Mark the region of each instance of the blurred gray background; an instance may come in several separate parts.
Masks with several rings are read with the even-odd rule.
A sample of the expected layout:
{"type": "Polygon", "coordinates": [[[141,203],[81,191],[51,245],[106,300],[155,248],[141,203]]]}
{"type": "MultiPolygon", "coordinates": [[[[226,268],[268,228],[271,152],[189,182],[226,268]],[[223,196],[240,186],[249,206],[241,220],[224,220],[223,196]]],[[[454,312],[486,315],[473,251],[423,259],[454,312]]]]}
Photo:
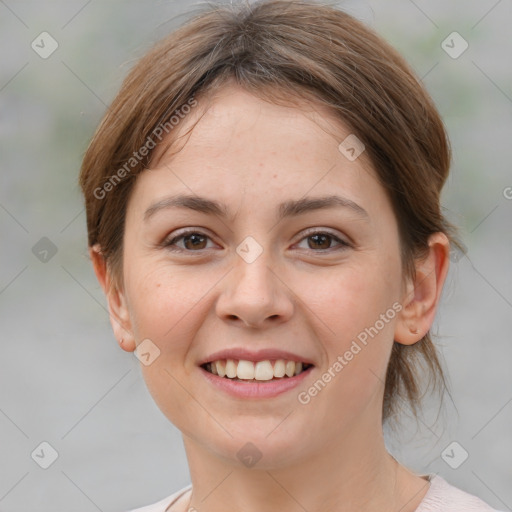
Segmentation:
{"type": "MultiPolygon", "coordinates": [[[[145,387],[137,358],[119,348],[111,332],[104,299],[87,257],[85,215],[76,180],[82,157],[95,128],[131,66],[152,44],[180,24],[195,4],[180,0],[114,1],[84,0],[50,1],[0,0],[0,258],[0,320],[1,324],[0,395],[0,511],[119,512],[159,500],[190,483],[180,432],[160,413],[145,387]]],[[[449,218],[461,228],[468,255],[454,254],[449,278],[434,329],[449,372],[453,403],[448,397],[444,415],[438,418],[435,406],[429,407],[419,424],[405,420],[402,430],[388,437],[389,447],[398,459],[418,473],[436,473],[501,510],[512,510],[512,347],[510,330],[512,307],[512,138],[512,0],[338,1],[338,5],[375,28],[405,56],[429,89],[449,130],[454,152],[452,174],[442,197],[449,218]]]]}

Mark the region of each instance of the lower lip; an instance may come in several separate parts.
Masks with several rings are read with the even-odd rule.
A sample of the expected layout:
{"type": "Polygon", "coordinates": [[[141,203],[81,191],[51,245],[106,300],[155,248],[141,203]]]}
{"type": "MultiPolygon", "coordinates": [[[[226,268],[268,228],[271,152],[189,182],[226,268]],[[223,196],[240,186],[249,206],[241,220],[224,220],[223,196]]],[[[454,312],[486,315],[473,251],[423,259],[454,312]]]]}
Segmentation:
{"type": "Polygon", "coordinates": [[[252,381],[251,382],[235,381],[231,379],[215,375],[200,367],[201,372],[209,382],[223,391],[232,396],[239,398],[270,398],[279,395],[296,387],[304,381],[314,367],[312,366],[298,375],[291,377],[285,377],[278,379],[267,381],[256,382],[252,381]]]}

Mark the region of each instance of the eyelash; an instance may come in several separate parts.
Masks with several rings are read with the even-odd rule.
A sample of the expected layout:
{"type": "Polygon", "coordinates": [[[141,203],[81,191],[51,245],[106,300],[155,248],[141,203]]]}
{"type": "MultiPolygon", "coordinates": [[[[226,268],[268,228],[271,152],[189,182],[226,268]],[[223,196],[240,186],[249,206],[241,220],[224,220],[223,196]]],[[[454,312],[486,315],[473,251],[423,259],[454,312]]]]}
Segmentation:
{"type": "MultiPolygon", "coordinates": [[[[162,244],[162,246],[173,252],[183,252],[193,253],[195,252],[200,253],[208,249],[201,249],[196,251],[173,247],[176,243],[178,241],[185,238],[190,235],[194,234],[211,239],[209,236],[197,230],[190,229],[169,240],[165,240],[162,244]]],[[[339,248],[333,250],[344,250],[352,246],[349,243],[341,239],[335,235],[327,231],[313,231],[305,234],[299,242],[316,235],[325,235],[339,243],[339,248]]],[[[318,250],[311,249],[313,252],[322,253],[330,252],[334,249],[331,248],[318,250]]]]}

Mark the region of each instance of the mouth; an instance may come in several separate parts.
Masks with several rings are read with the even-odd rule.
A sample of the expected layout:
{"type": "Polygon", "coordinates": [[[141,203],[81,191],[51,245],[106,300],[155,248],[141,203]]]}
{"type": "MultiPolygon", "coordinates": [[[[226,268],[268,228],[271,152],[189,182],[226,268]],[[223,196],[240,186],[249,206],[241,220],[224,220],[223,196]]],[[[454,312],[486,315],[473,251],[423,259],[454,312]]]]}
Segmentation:
{"type": "Polygon", "coordinates": [[[210,361],[199,366],[211,374],[233,381],[250,383],[259,382],[267,382],[279,380],[286,380],[299,375],[313,367],[314,365],[303,362],[282,359],[272,360],[264,360],[255,362],[246,360],[228,359],[218,359],[220,360],[210,361]]]}

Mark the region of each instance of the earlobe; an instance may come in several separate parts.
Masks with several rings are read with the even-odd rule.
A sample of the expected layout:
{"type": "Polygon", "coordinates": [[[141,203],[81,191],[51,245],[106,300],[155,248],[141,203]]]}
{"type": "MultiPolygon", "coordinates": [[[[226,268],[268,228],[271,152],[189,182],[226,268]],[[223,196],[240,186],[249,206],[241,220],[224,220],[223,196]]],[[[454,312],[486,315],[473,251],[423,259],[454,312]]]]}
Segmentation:
{"type": "Polygon", "coordinates": [[[449,241],[445,233],[437,232],[429,237],[429,247],[428,254],[422,259],[415,262],[416,274],[415,278],[408,281],[402,301],[403,308],[396,323],[394,338],[396,342],[406,345],[412,345],[424,337],[431,327],[434,320],[449,266],[449,241]]]}
{"type": "Polygon", "coordinates": [[[93,266],[95,274],[100,284],[107,299],[110,320],[114,335],[123,350],[130,352],[135,351],[136,345],[132,330],[131,322],[129,312],[123,292],[113,285],[113,281],[105,259],[102,253],[99,244],[96,244],[89,248],[89,253],[93,266]]]}

